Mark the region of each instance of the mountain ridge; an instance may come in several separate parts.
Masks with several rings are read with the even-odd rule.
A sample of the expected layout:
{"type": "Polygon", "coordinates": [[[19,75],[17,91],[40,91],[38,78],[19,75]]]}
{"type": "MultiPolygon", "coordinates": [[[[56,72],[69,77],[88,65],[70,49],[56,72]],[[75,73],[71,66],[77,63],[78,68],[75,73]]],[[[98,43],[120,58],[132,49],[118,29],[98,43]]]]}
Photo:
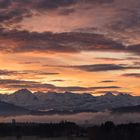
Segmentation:
{"type": "Polygon", "coordinates": [[[66,111],[70,111],[74,112],[81,111],[103,111],[107,109],[117,108],[122,107],[133,106],[140,105],[140,97],[138,96],[134,96],[122,93],[115,95],[111,92],[107,92],[106,94],[99,96],[94,96],[88,93],[79,94],[70,92],[70,93],[64,92],[66,93],[48,92],[47,93],[41,92],[34,92],[34,93],[27,89],[21,89],[9,95],[0,95],[0,100],[6,102],[6,103],[10,103],[16,105],[20,107],[23,107],[27,109],[34,110],[42,111],[51,110],[56,110],[61,112],[66,111]]]}

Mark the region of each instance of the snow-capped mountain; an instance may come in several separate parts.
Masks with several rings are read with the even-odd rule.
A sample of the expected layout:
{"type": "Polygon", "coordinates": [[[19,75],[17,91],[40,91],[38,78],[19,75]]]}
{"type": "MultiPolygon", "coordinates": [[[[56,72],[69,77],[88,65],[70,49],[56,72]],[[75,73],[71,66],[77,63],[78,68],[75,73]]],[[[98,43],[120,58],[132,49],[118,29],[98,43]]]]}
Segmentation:
{"type": "Polygon", "coordinates": [[[40,107],[41,109],[45,109],[48,108],[46,109],[62,110],[82,110],[89,109],[85,106],[86,104],[86,103],[95,101],[95,97],[91,96],[93,95],[87,94],[77,94],[68,92],[62,93],[49,92],[45,94],[43,93],[35,93],[36,97],[41,101],[40,107]]]}
{"type": "Polygon", "coordinates": [[[96,105],[97,105],[96,107],[100,110],[115,108],[129,106],[139,105],[140,103],[140,97],[136,97],[126,94],[121,93],[117,95],[112,94],[114,93],[108,92],[106,94],[101,96],[97,97],[97,101],[96,105]]]}
{"type": "Polygon", "coordinates": [[[140,105],[140,97],[138,96],[133,96],[126,94],[121,93],[117,95],[112,94],[114,93],[109,92],[104,95],[100,96],[93,96],[90,94],[85,93],[81,94],[79,94],[68,92],[63,93],[47,92],[49,93],[37,92],[33,93],[30,91],[26,89],[21,89],[12,94],[8,95],[0,95],[0,100],[9,103],[11,103],[18,106],[24,107],[28,109],[38,110],[42,110],[44,111],[48,110],[67,111],[100,111],[108,109],[116,108],[120,107],[133,106],[140,105]]]}
{"type": "Polygon", "coordinates": [[[38,98],[30,91],[26,89],[23,89],[19,90],[13,93],[14,94],[7,95],[3,95],[3,96],[2,98],[2,94],[0,100],[4,101],[5,102],[14,104],[18,106],[22,106],[27,107],[31,105],[36,105],[34,104],[38,103],[38,98]]]}

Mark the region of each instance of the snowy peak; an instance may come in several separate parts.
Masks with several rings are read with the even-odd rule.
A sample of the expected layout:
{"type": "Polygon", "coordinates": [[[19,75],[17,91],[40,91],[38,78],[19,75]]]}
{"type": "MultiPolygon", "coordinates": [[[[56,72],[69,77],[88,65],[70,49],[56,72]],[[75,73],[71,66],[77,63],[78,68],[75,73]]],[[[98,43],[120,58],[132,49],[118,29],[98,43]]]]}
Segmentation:
{"type": "Polygon", "coordinates": [[[115,95],[111,92],[107,92],[104,96],[110,97],[114,97],[115,95]]]}
{"type": "Polygon", "coordinates": [[[8,97],[4,99],[4,101],[10,103],[20,106],[28,106],[32,104],[35,105],[33,104],[37,103],[38,99],[37,98],[32,92],[27,89],[22,89],[20,90],[19,90],[15,92],[14,93],[9,95],[10,96],[6,96],[8,97]]]}
{"type": "Polygon", "coordinates": [[[32,92],[30,90],[26,89],[23,89],[19,90],[13,93],[14,94],[32,94],[32,92]]]}
{"type": "Polygon", "coordinates": [[[120,93],[116,96],[123,97],[133,97],[129,94],[120,93]]]}
{"type": "Polygon", "coordinates": [[[36,99],[36,97],[32,92],[27,89],[22,89],[20,90],[19,90],[10,95],[12,97],[16,99],[22,100],[25,101],[31,101],[35,99],[36,99]]]}

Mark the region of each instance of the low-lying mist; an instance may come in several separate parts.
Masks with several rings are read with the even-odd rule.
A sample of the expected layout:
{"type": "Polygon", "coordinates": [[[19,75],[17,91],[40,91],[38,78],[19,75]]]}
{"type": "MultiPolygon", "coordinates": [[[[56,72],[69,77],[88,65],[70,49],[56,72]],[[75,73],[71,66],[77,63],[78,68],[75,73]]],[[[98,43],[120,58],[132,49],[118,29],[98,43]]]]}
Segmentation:
{"type": "Polygon", "coordinates": [[[82,113],[67,115],[57,115],[59,114],[53,115],[46,115],[42,116],[30,115],[16,116],[0,117],[0,122],[11,122],[12,119],[16,119],[17,122],[37,122],[46,123],[55,122],[66,121],[64,120],[75,122],[79,124],[93,125],[94,124],[100,124],[107,121],[112,121],[117,124],[124,123],[136,122],[140,122],[140,113],[124,113],[122,114],[112,113],[108,111],[104,112],[90,113],[82,113]]]}

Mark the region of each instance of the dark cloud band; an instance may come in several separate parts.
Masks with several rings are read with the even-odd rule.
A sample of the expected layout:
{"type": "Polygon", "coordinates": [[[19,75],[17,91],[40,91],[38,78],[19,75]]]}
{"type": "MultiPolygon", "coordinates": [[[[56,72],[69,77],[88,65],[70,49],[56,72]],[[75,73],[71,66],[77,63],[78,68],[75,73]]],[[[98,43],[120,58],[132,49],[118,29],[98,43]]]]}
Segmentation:
{"type": "Polygon", "coordinates": [[[59,91],[63,92],[68,91],[68,92],[75,91],[81,92],[84,91],[86,92],[95,90],[104,89],[117,89],[122,87],[114,86],[107,86],[91,87],[83,87],[75,86],[61,87],[50,84],[37,82],[33,81],[21,80],[3,79],[0,79],[0,87],[4,88],[13,89],[28,88],[34,90],[41,90],[45,91],[46,90],[55,91],[59,91]]]}
{"type": "MultiPolygon", "coordinates": [[[[90,65],[82,65],[68,66],[49,66],[52,67],[59,67],[70,68],[77,69],[89,72],[102,72],[111,71],[126,70],[136,69],[140,69],[140,66],[133,66],[132,64],[132,66],[121,64],[92,64],[90,65]]],[[[47,64],[46,67],[48,66],[47,64]]]]}

